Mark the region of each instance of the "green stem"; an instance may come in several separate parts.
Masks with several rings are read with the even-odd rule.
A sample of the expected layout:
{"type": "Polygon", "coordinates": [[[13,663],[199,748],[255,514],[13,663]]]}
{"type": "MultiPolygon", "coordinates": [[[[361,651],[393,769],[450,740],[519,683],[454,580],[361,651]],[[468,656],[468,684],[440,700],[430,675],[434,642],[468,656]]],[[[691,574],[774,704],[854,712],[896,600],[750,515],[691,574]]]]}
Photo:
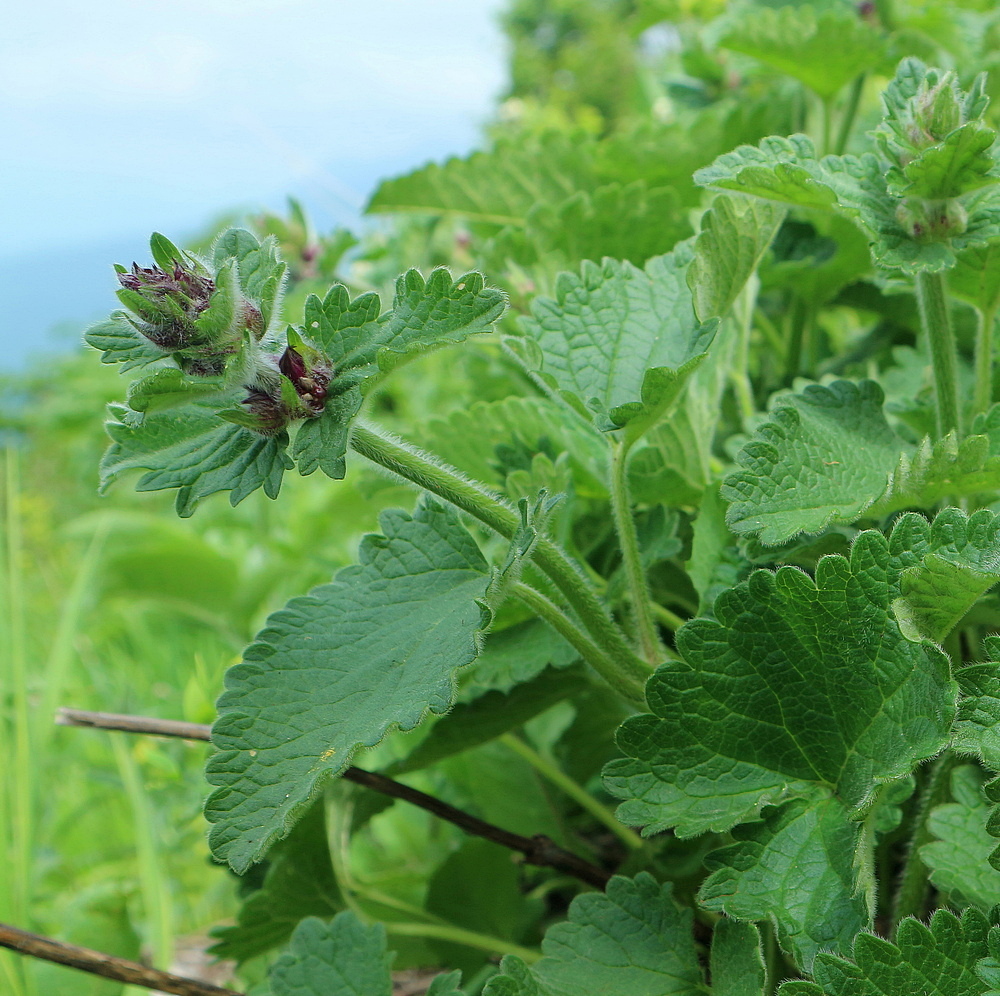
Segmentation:
{"type": "Polygon", "coordinates": [[[622,554],[628,588],[638,631],[639,641],[643,656],[652,666],[660,663],[667,655],[660,641],[651,610],[652,599],[642,559],[628,490],[627,471],[628,456],[630,447],[623,440],[614,444],[611,470],[610,493],[613,516],[622,554]]]}
{"type": "MultiPolygon", "coordinates": [[[[506,538],[511,539],[520,525],[520,519],[508,503],[482,486],[465,479],[460,473],[434,460],[431,456],[357,423],[352,430],[350,446],[359,454],[461,509],[506,538]]],[[[610,660],[614,672],[604,676],[614,688],[634,698],[636,688],[643,685],[650,672],[648,665],[631,650],[622,634],[579,569],[563,550],[543,535],[537,540],[532,557],[533,561],[556,586],[579,617],[593,639],[610,660]]]]}
{"type": "Polygon", "coordinates": [[[828,98],[824,99],[820,98],[821,116],[822,142],[822,155],[829,155],[832,151],[832,99],[828,98]]]}
{"type": "MultiPolygon", "coordinates": [[[[515,582],[510,588],[511,593],[527,605],[542,619],[561,635],[594,669],[611,683],[617,680],[617,673],[612,663],[608,658],[586,634],[582,632],[572,619],[544,594],[522,582],[515,582]]],[[[632,685],[619,690],[639,703],[644,702],[641,685],[632,685]]]]}
{"type": "Polygon", "coordinates": [[[499,740],[506,746],[525,760],[543,777],[550,782],[613,833],[630,849],[638,850],[645,846],[642,838],[635,832],[618,821],[612,813],[572,778],[514,734],[508,733],[500,736],[499,740]]]}
{"type": "Polygon", "coordinates": [[[382,924],[389,935],[432,938],[460,944],[480,950],[498,954],[515,954],[528,963],[537,962],[541,956],[538,951],[488,935],[449,925],[386,922],[382,924]]]}
{"type": "Polygon", "coordinates": [[[861,73],[852,83],[848,95],[848,100],[840,124],[836,144],[831,152],[836,155],[843,155],[848,143],[853,125],[857,115],[866,79],[866,73],[861,73]]]}
{"type": "Polygon", "coordinates": [[[917,275],[916,284],[918,303],[923,331],[931,350],[937,406],[937,432],[939,439],[960,428],[957,374],[957,354],[946,293],[945,279],[942,273],[921,272],[917,275]]]}
{"type": "Polygon", "coordinates": [[[997,304],[991,308],[978,313],[978,323],[975,348],[975,382],[973,415],[987,411],[992,401],[993,337],[997,314],[997,304]]]}
{"type": "Polygon", "coordinates": [[[660,604],[654,602],[652,608],[655,615],[660,625],[664,626],[672,632],[675,632],[688,621],[660,604]]]}
{"type": "Polygon", "coordinates": [[[933,809],[948,797],[950,775],[954,762],[954,756],[947,752],[940,756],[932,763],[920,794],[904,868],[893,911],[892,926],[894,935],[902,919],[908,916],[923,917],[925,913],[928,893],[929,872],[919,855],[920,848],[933,840],[928,824],[928,818],[933,809]]]}

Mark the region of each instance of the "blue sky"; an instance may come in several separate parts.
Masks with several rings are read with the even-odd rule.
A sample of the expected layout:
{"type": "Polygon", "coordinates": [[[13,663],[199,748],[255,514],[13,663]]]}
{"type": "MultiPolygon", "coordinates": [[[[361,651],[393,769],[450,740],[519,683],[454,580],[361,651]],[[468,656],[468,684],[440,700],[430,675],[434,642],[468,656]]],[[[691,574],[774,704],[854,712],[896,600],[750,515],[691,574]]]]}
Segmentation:
{"type": "Polygon", "coordinates": [[[109,263],[142,258],[149,232],[157,229],[179,241],[227,209],[281,208],[288,193],[300,197],[322,225],[353,220],[377,180],[474,147],[504,85],[506,51],[496,20],[503,0],[111,0],[85,5],[72,0],[35,0],[9,9],[0,43],[0,184],[3,200],[0,230],[0,289],[4,302],[0,332],[0,369],[17,368],[28,355],[74,340],[83,324],[115,306],[109,263]]]}

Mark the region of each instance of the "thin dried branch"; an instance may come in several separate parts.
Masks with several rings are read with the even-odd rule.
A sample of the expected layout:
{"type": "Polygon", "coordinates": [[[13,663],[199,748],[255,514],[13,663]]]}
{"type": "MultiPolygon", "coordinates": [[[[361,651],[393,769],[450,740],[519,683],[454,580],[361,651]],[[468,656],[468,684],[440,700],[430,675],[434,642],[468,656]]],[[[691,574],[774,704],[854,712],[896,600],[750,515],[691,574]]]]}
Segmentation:
{"type": "Polygon", "coordinates": [[[243,994],[208,983],[163,972],[132,961],[52,939],[0,923],[0,946],[40,959],[61,964],[85,972],[124,983],[179,996],[243,996],[243,994]]]}
{"type": "MultiPolygon", "coordinates": [[[[502,829],[425,793],[380,774],[351,766],[344,771],[342,778],[420,807],[474,835],[479,836],[521,853],[528,863],[561,871],[599,889],[604,889],[611,874],[559,846],[543,834],[527,837],[502,829]]],[[[65,725],[209,741],[212,728],[208,725],[138,716],[62,708],[57,713],[56,722],[65,725]]]]}

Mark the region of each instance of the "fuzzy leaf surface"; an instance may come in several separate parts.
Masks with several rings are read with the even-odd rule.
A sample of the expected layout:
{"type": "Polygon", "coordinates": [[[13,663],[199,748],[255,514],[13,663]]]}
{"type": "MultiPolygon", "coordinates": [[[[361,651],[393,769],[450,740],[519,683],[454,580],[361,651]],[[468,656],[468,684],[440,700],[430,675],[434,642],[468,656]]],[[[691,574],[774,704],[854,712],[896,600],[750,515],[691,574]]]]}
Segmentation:
{"type": "Polygon", "coordinates": [[[701,321],[725,315],[756,268],[775,235],[785,215],[784,209],[767,201],[719,194],[702,220],[702,228],[694,243],[694,257],[688,270],[687,280],[693,296],[695,313],[701,321]]]}
{"type": "Polygon", "coordinates": [[[506,956],[501,964],[501,974],[489,982],[483,996],[576,996],[587,992],[618,996],[700,996],[708,992],[702,978],[693,940],[691,910],[678,908],[671,896],[671,884],[661,885],[643,871],[633,879],[614,875],[604,893],[583,894],[572,901],[567,921],[550,927],[542,943],[543,958],[529,968],[515,956],[506,956]]]}
{"type": "Polygon", "coordinates": [[[376,745],[391,728],[413,729],[427,712],[444,713],[455,699],[455,671],[475,659],[489,614],[482,606],[490,580],[487,566],[474,541],[451,512],[427,499],[411,516],[399,511],[384,512],[379,522],[385,534],[365,537],[359,552],[359,563],[272,616],[240,664],[229,669],[212,737],[217,751],[206,766],[209,782],[217,787],[206,804],[206,817],[214,824],[209,839],[215,854],[240,872],[262,857],[273,842],[286,834],[325,781],[345,770],[358,747],[376,745]]]}
{"type": "Polygon", "coordinates": [[[848,558],[829,555],[818,562],[815,581],[796,568],[754,572],[747,581],[719,595],[715,603],[716,619],[692,619],[677,632],[677,648],[682,658],[662,665],[647,683],[646,694],[652,713],[631,718],[619,729],[618,742],[626,756],[605,768],[605,786],[624,803],[617,809],[620,820],[650,833],[674,827],[679,837],[724,830],[755,816],[762,806],[797,797],[814,800],[833,794],[850,813],[863,806],[878,784],[908,775],[916,764],[938,752],[949,739],[957,697],[946,657],[934,646],[905,639],[890,610],[901,568],[888,537],[870,530],[858,536],[848,558]]]}
{"type": "Polygon", "coordinates": [[[84,335],[85,341],[94,348],[102,351],[101,362],[107,364],[121,362],[123,372],[152,363],[166,355],[137,331],[124,312],[114,312],[109,318],[88,328],[84,335]]]}
{"type": "Polygon", "coordinates": [[[977,756],[987,768],[1000,772],[1000,664],[994,662],[1000,660],[1000,641],[995,637],[987,637],[984,643],[984,649],[993,662],[963,667],[956,675],[962,694],[954,730],[953,747],[960,753],[977,756]]]}
{"type": "Polygon", "coordinates": [[[971,434],[959,443],[953,435],[933,443],[928,438],[915,448],[895,435],[882,412],[884,396],[880,387],[872,381],[837,381],[825,386],[811,385],[799,394],[779,396],[769,421],[761,425],[735,459],[740,468],[725,479],[720,493],[731,503],[726,522],[737,535],[757,534],[764,545],[778,545],[803,532],[815,534],[834,522],[850,522],[865,514],[876,519],[909,506],[932,506],[943,498],[973,495],[1000,486],[1000,405],[976,419],[971,434]]]}
{"type": "Polygon", "coordinates": [[[855,935],[869,923],[864,896],[855,888],[853,864],[856,846],[856,830],[839,801],[827,797],[818,801],[794,800],[777,809],[766,810],[763,821],[736,827],[733,832],[736,843],[709,854],[704,862],[711,873],[699,890],[699,903],[711,911],[724,913],[737,920],[773,921],[781,947],[793,955],[797,963],[808,969],[820,950],[849,951],[855,935]]]}
{"type": "Polygon", "coordinates": [[[941,805],[932,810],[928,818],[928,829],[936,840],[920,848],[920,857],[930,870],[932,883],[948,897],[950,904],[962,907],[972,904],[985,912],[1000,903],[1000,872],[989,864],[989,858],[998,843],[985,829],[992,809],[982,791],[984,776],[973,766],[963,766],[953,770],[951,778],[951,792],[954,802],[941,805]]]}
{"type": "Polygon", "coordinates": [[[279,957],[269,971],[269,982],[273,996],[392,996],[391,968],[393,956],[387,949],[385,930],[380,924],[364,925],[351,911],[344,911],[328,923],[313,917],[304,920],[295,931],[289,949],[279,957]]]}
{"type": "Polygon", "coordinates": [[[801,532],[817,533],[833,521],[853,521],[885,492],[889,477],[897,466],[904,445],[889,426],[882,411],[884,395],[875,383],[839,381],[824,387],[813,385],[800,394],[780,397],[769,421],[760,426],[735,459],[740,469],[726,477],[720,492],[730,504],[726,522],[737,535],[757,534],[764,545],[780,544],[801,532]]]}
{"type": "Polygon", "coordinates": [[[176,505],[178,516],[189,517],[200,500],[218,491],[230,491],[230,502],[234,506],[260,487],[271,499],[278,495],[283,473],[293,465],[286,452],[287,434],[267,437],[219,419],[212,404],[198,403],[165,412],[151,412],[141,417],[121,406],[109,405],[110,420],[105,424],[112,443],[101,461],[101,489],[106,489],[123,471],[142,468],[147,471],[136,484],[137,491],[178,490],[176,505]]]}
{"type": "Polygon", "coordinates": [[[766,977],[766,967],[764,962],[759,931],[754,924],[722,918],[716,924],[713,930],[710,957],[710,976],[712,981],[711,996],[763,996],[766,977]]]}
{"type": "Polygon", "coordinates": [[[628,432],[639,435],[654,424],[672,403],[709,348],[717,330],[717,321],[699,322],[695,316],[691,294],[686,283],[686,271],[693,253],[686,243],[665,256],[650,260],[642,271],[631,264],[607,259],[601,265],[585,261],[579,274],[562,274],[557,282],[556,299],[538,298],[532,303],[532,316],[522,321],[530,345],[519,344],[528,363],[549,386],[604,431],[633,423],[628,432]]]}
{"type": "Polygon", "coordinates": [[[947,910],[938,910],[927,926],[912,918],[902,920],[895,943],[864,932],[856,938],[852,960],[827,953],[819,954],[812,970],[816,983],[795,981],[783,983],[778,992],[779,996],[900,996],[905,993],[926,996],[984,996],[985,988],[976,974],[977,962],[986,956],[989,921],[976,909],[969,909],[959,918],[947,910]]]}

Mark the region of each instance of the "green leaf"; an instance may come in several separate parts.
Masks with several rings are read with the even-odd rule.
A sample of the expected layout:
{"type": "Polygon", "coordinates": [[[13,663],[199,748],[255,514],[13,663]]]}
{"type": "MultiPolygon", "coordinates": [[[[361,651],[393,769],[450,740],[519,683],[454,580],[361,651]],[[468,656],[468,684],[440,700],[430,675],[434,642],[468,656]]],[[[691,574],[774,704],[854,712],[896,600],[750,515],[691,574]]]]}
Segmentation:
{"type": "Polygon", "coordinates": [[[956,265],[948,274],[948,289],[953,295],[966,301],[984,314],[994,315],[1000,306],[1000,238],[965,249],[957,255],[956,265]]]}
{"type": "Polygon", "coordinates": [[[292,464],[286,454],[287,434],[266,437],[219,419],[211,405],[200,402],[167,413],[153,412],[140,416],[121,406],[109,405],[110,419],[105,427],[113,442],[101,461],[101,486],[104,490],[124,471],[138,468],[148,470],[135,485],[138,492],[177,488],[176,508],[180,517],[190,516],[200,500],[218,491],[230,491],[230,502],[234,506],[261,486],[269,498],[277,497],[283,474],[292,464]]]}
{"type": "Polygon", "coordinates": [[[989,865],[989,858],[998,843],[985,829],[992,809],[982,792],[984,776],[976,767],[966,765],[953,770],[951,777],[951,792],[954,802],[938,806],[929,814],[927,826],[935,841],[920,848],[919,857],[930,870],[932,884],[947,895],[950,904],[961,908],[971,904],[986,912],[1000,903],[1000,872],[989,865]]]}
{"type": "Polygon", "coordinates": [[[387,951],[385,929],[379,924],[364,926],[351,911],[340,912],[329,924],[315,918],[307,918],[296,929],[288,950],[277,959],[269,972],[269,982],[273,996],[392,996],[391,964],[393,955],[387,951]]]}
{"type": "Polygon", "coordinates": [[[588,686],[581,671],[549,668],[533,679],[517,685],[507,693],[494,690],[457,704],[448,715],[439,720],[425,739],[403,759],[392,764],[384,773],[394,777],[399,774],[424,768],[440,760],[493,739],[521,725],[560,702],[585,690],[588,686]]]}
{"type": "Polygon", "coordinates": [[[177,248],[172,242],[160,233],[153,233],[150,239],[150,246],[151,254],[155,263],[161,270],[168,272],[172,270],[176,264],[184,262],[191,257],[177,248]]]}
{"type": "Polygon", "coordinates": [[[507,268],[511,262],[523,267],[542,267],[552,273],[574,266],[582,259],[600,260],[605,256],[641,265],[649,258],[670,251],[678,241],[691,235],[691,225],[686,211],[681,208],[677,194],[672,187],[648,187],[644,181],[638,180],[626,185],[615,183],[599,187],[592,191],[579,191],[560,203],[539,202],[529,211],[523,226],[510,225],[488,242],[483,251],[483,266],[490,272],[507,268]]]}
{"type": "Polygon", "coordinates": [[[462,694],[467,700],[491,690],[507,693],[519,684],[533,680],[547,668],[564,669],[578,660],[578,654],[566,641],[546,624],[537,619],[532,619],[489,634],[481,654],[468,675],[462,694]]]}
{"type": "Polygon", "coordinates": [[[1000,579],[1000,518],[983,509],[968,517],[959,509],[945,509],[929,524],[921,517],[909,513],[896,522],[891,539],[897,548],[905,547],[907,554],[899,560],[900,566],[914,560],[918,562],[902,569],[899,586],[900,598],[893,603],[893,609],[904,633],[911,639],[927,638],[941,643],[973,604],[1000,579]]]}
{"type": "Polygon", "coordinates": [[[624,757],[605,769],[605,786],[622,802],[618,818],[651,834],[675,826],[678,837],[723,830],[755,817],[762,806],[797,797],[816,800],[833,792],[852,815],[867,805],[879,784],[906,776],[918,762],[936,754],[948,741],[957,697],[946,656],[932,644],[911,642],[903,636],[890,610],[902,570],[909,565],[897,541],[872,530],[859,535],[848,558],[828,555],[817,563],[815,581],[796,568],[754,572],[748,580],[717,597],[714,619],[688,621],[676,634],[680,659],[660,666],[645,689],[652,714],[629,719],[617,733],[624,757]]]}
{"type": "MultiPolygon", "coordinates": [[[[214,244],[213,253],[215,266],[221,271],[230,259],[234,261],[240,289],[247,298],[265,306],[262,311],[274,304],[275,297],[283,279],[286,267],[279,257],[277,240],[270,235],[261,242],[250,232],[244,229],[232,228],[223,233],[214,244]]],[[[265,327],[271,315],[264,314],[265,327]]]]}
{"type": "Polygon", "coordinates": [[[274,841],[285,835],[327,780],[345,770],[358,747],[376,745],[391,728],[413,729],[428,712],[443,713],[455,698],[455,672],[476,658],[488,619],[482,604],[491,580],[486,561],[453,513],[427,498],[411,517],[400,511],[385,512],[379,520],[385,536],[371,535],[362,540],[358,565],[341,570],[335,580],[292,602],[273,616],[239,664],[229,670],[212,737],[218,751],[209,761],[206,774],[215,788],[206,805],[212,850],[239,872],[260,858],[274,841]]]}
{"type": "Polygon", "coordinates": [[[432,164],[405,176],[383,182],[368,203],[366,212],[415,212],[461,216],[472,221],[495,226],[522,225],[536,204],[559,204],[579,190],[593,189],[592,140],[581,141],[553,131],[534,142],[500,141],[490,152],[477,152],[465,159],[451,158],[444,165],[432,164]]]}
{"type": "Polygon", "coordinates": [[[144,366],[163,358],[166,354],[155,346],[137,330],[124,312],[113,312],[111,317],[88,328],[84,334],[85,342],[102,352],[101,362],[107,364],[121,362],[123,373],[134,368],[144,366]]]}
{"type": "Polygon", "coordinates": [[[997,133],[980,121],[971,121],[953,131],[941,142],[925,150],[903,168],[900,175],[890,174],[889,191],[897,196],[941,200],[959,197],[974,190],[997,182],[994,158],[991,152],[997,133]]]}
{"type": "Polygon", "coordinates": [[[197,400],[222,393],[224,387],[220,380],[208,378],[190,379],[185,377],[181,370],[174,367],[164,367],[150,375],[132,382],[129,386],[127,404],[136,412],[156,412],[181,406],[197,400]]]}
{"type": "Polygon", "coordinates": [[[679,909],[671,897],[671,884],[660,885],[647,873],[641,872],[633,879],[614,875],[603,894],[594,892],[576,897],[570,907],[568,921],[549,928],[542,943],[543,958],[529,969],[515,956],[506,956],[501,963],[501,975],[490,981],[483,996],[578,996],[582,993],[600,993],[609,996],[701,996],[709,991],[703,982],[692,935],[692,911],[679,909]]]}
{"type": "Polygon", "coordinates": [[[793,955],[799,965],[809,970],[819,950],[849,951],[854,937],[870,922],[864,896],[855,888],[853,867],[857,842],[856,830],[839,801],[829,798],[812,801],[796,800],[766,812],[762,821],[733,829],[734,844],[708,854],[704,863],[711,873],[699,890],[699,903],[710,911],[723,913],[737,920],[765,920],[774,922],[781,947],[793,955]]]}
{"type": "Polygon", "coordinates": [[[763,424],[735,458],[740,469],[725,479],[720,493],[731,503],[726,522],[736,535],[757,534],[764,545],[780,544],[802,532],[816,533],[835,521],[854,521],[883,494],[905,446],[890,428],[882,411],[883,391],[873,382],[852,383],[838,380],[827,386],[809,386],[800,394],[779,396],[768,422],[763,424]]]}
{"type": "Polygon", "coordinates": [[[297,924],[307,916],[329,917],[345,907],[331,864],[324,815],[324,806],[322,800],[314,804],[286,838],[272,849],[262,886],[244,899],[235,925],[216,928],[212,933],[217,940],[210,952],[220,959],[232,959],[241,963],[283,944],[290,938],[297,924]]]}
{"type": "Polygon", "coordinates": [[[885,55],[885,43],[879,32],[857,15],[854,9],[846,5],[818,7],[802,4],[777,7],[745,6],[725,20],[726,29],[719,42],[722,46],[754,57],[783,73],[799,80],[825,100],[830,100],[848,83],[861,74],[879,67],[885,55]]]}
{"type": "Polygon", "coordinates": [[[703,217],[701,231],[694,243],[694,257],[688,270],[687,279],[693,297],[695,314],[702,321],[725,315],[756,268],[783,220],[786,211],[776,205],[758,199],[735,197],[721,193],[713,201],[711,207],[703,217]]]}
{"type": "Polygon", "coordinates": [[[760,543],[770,546],[785,542],[801,533],[816,533],[835,522],[851,522],[864,515],[875,519],[908,507],[930,507],[941,500],[988,492],[1000,486],[1000,405],[976,419],[970,435],[958,443],[953,435],[933,443],[926,438],[915,448],[901,440],[889,426],[882,409],[883,392],[876,383],[837,381],[825,386],[810,385],[800,394],[778,396],[769,421],[763,423],[735,458],[739,469],[725,479],[720,493],[731,503],[726,522],[737,535],[759,534],[760,543]]]}
{"type": "MultiPolygon", "coordinates": [[[[975,756],[993,771],[1000,771],[1000,663],[986,663],[963,667],[956,675],[962,695],[954,731],[953,747],[957,752],[975,756]]],[[[984,639],[983,650],[991,662],[1000,661],[1000,640],[993,635],[984,639]]]]}
{"type": "Polygon", "coordinates": [[[363,400],[359,389],[352,388],[341,394],[327,397],[323,412],[317,418],[307,419],[300,425],[292,443],[292,455],[300,473],[305,477],[319,468],[328,477],[334,480],[342,480],[346,472],[346,455],[350,434],[351,423],[360,410],[363,400]]]}
{"type": "Polygon", "coordinates": [[[758,929],[753,924],[722,918],[714,925],[710,957],[711,996],[763,996],[766,977],[766,970],[761,947],[761,940],[758,929]]]}
{"type": "Polygon", "coordinates": [[[504,295],[498,290],[486,287],[484,279],[479,273],[466,273],[454,281],[446,268],[436,268],[425,281],[417,270],[411,269],[397,279],[392,310],[379,318],[379,298],[370,292],[352,301],[343,285],[334,285],[322,301],[314,295],[307,298],[302,336],[318,345],[335,367],[336,372],[330,392],[337,393],[357,384],[367,393],[374,385],[374,378],[415,355],[448,343],[460,342],[472,334],[488,332],[505,308],[504,295]]]}
{"type": "Polygon", "coordinates": [[[699,323],[684,276],[693,252],[686,243],[667,255],[649,261],[644,269],[609,259],[599,265],[585,261],[579,274],[562,274],[557,282],[556,299],[536,298],[532,303],[532,317],[523,320],[527,341],[519,344],[521,354],[542,380],[582,414],[592,416],[598,427],[605,430],[629,425],[629,434],[636,438],[664,415],[710,347],[718,322],[699,323]]]}
{"type": "Polygon", "coordinates": [[[460,989],[462,972],[457,970],[449,973],[435,976],[424,996],[465,996],[464,992],[460,989]]]}
{"type": "Polygon", "coordinates": [[[959,918],[947,910],[937,910],[927,926],[909,917],[900,923],[895,943],[867,933],[859,934],[854,944],[853,961],[826,953],[818,954],[813,970],[816,983],[784,982],[778,991],[779,996],[901,996],[907,994],[926,996],[979,996],[985,992],[976,974],[976,965],[987,953],[988,920],[976,910],[968,909],[959,918]]]}

